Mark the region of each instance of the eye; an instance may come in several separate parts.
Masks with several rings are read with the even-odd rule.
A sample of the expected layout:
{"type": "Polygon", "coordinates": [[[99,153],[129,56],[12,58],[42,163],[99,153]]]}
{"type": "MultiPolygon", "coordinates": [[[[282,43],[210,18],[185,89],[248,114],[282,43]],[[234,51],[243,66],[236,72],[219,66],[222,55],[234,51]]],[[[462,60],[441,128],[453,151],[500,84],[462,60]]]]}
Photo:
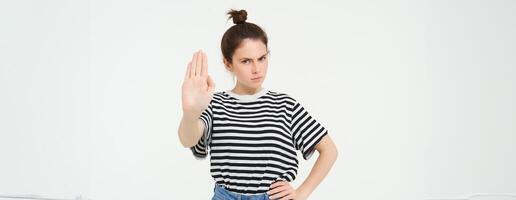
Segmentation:
{"type": "Polygon", "coordinates": [[[249,63],[249,60],[246,60],[242,61],[242,63],[247,64],[249,63]]]}
{"type": "Polygon", "coordinates": [[[263,57],[258,60],[262,61],[266,59],[265,55],[264,57],[263,57]]]}

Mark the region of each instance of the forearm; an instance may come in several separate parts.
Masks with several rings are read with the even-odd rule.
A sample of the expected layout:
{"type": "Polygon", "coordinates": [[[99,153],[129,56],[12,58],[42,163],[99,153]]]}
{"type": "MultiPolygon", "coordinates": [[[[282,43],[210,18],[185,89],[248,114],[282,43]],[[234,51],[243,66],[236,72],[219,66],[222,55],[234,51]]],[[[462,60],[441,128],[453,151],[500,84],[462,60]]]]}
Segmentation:
{"type": "Polygon", "coordinates": [[[319,155],[315,163],[308,176],[304,181],[297,189],[301,196],[308,197],[322,181],[326,176],[329,172],[337,158],[337,151],[335,147],[330,149],[326,149],[323,151],[319,151],[319,155]]]}
{"type": "Polygon", "coordinates": [[[202,136],[203,127],[200,127],[199,123],[199,119],[196,117],[188,115],[183,115],[178,130],[178,134],[181,142],[183,146],[188,148],[194,146],[202,136]]]}

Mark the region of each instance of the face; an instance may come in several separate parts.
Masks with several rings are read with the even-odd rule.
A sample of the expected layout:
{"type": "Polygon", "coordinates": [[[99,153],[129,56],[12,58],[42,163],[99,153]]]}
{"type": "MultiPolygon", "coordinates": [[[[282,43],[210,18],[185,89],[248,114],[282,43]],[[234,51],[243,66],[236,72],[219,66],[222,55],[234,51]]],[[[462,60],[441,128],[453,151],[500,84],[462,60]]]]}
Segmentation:
{"type": "Polygon", "coordinates": [[[260,88],[266,76],[268,64],[268,51],[266,46],[261,40],[257,39],[244,39],[239,46],[235,51],[232,59],[232,63],[228,63],[225,59],[224,62],[226,65],[227,69],[235,74],[237,81],[237,87],[251,88],[254,89],[260,88]]]}

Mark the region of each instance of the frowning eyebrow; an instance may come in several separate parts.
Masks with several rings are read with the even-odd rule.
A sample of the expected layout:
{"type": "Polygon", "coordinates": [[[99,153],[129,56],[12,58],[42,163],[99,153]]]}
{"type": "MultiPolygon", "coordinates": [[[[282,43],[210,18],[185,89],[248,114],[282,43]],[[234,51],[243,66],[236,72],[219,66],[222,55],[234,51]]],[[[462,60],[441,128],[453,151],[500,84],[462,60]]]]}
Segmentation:
{"type": "MultiPolygon", "coordinates": [[[[270,53],[268,52],[259,57],[260,58],[262,58],[268,55],[270,53]]],[[[252,58],[248,58],[244,57],[244,58],[239,59],[241,60],[252,60],[252,58]]]]}

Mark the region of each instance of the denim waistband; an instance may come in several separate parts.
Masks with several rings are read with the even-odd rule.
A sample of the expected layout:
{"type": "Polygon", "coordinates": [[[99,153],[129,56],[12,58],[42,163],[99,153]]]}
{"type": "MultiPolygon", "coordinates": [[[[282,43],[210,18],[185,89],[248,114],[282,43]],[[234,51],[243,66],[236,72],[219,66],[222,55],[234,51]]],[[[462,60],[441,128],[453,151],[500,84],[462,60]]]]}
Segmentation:
{"type": "Polygon", "coordinates": [[[220,184],[216,183],[214,189],[214,194],[215,192],[213,199],[222,199],[241,200],[269,200],[269,196],[265,193],[251,194],[241,194],[230,191],[225,188],[225,186],[220,184]]]}

